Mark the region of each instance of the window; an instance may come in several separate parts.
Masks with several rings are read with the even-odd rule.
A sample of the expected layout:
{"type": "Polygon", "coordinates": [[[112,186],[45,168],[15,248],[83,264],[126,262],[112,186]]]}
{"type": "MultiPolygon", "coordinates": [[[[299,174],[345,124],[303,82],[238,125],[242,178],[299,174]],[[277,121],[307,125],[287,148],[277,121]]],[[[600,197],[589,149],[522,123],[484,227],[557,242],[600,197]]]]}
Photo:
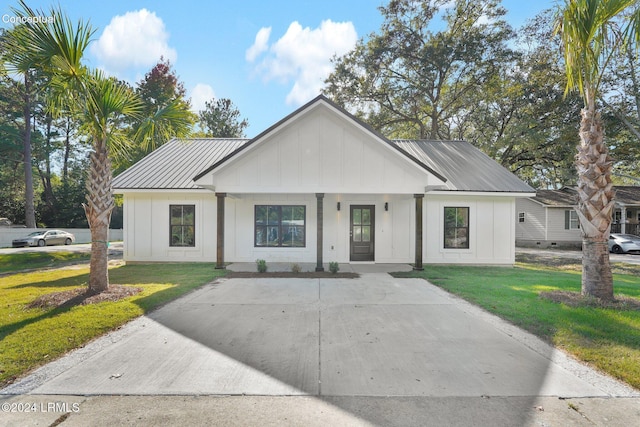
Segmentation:
{"type": "Polygon", "coordinates": [[[195,205],[170,205],[170,246],[181,247],[195,247],[195,205]]]}
{"type": "Polygon", "coordinates": [[[469,248],[469,207],[444,207],[444,248],[449,248],[458,249],[462,248],[467,249],[469,248]]]}
{"type": "Polygon", "coordinates": [[[566,210],[565,213],[565,229],[568,230],[576,230],[580,229],[579,219],[576,211],[574,210],[566,210]]]}
{"type": "Polygon", "coordinates": [[[259,205],[255,205],[255,247],[305,247],[305,238],[306,206],[295,206],[259,205]]]}
{"type": "Polygon", "coordinates": [[[519,212],[518,215],[518,222],[520,223],[524,223],[525,221],[525,212],[519,212]]]}

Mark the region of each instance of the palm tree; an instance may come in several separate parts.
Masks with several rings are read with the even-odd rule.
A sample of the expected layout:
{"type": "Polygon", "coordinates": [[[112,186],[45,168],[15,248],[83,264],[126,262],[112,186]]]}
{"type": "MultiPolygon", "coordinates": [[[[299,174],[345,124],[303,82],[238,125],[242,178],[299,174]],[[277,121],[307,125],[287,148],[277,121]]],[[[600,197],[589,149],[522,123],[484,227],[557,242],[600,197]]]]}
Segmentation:
{"type": "Polygon", "coordinates": [[[24,48],[24,53],[36,65],[50,74],[52,94],[49,107],[53,116],[69,110],[79,113],[91,139],[93,149],[90,155],[90,165],[88,173],[86,202],[84,208],[91,232],[92,243],[88,291],[96,294],[108,289],[108,233],[111,213],[115,205],[112,188],[112,176],[111,155],[124,152],[134,143],[148,143],[161,137],[168,139],[167,131],[172,130],[184,133],[191,125],[191,113],[178,103],[172,103],[159,110],[151,117],[143,117],[144,105],[139,96],[127,85],[98,71],[91,71],[81,63],[81,59],[93,33],[91,26],[80,20],[75,27],[59,8],[46,13],[32,10],[21,0],[21,10],[14,10],[15,15],[25,18],[21,27],[21,44],[24,48]],[[54,18],[49,22],[43,23],[25,19],[34,16],[49,16],[54,18]],[[137,122],[137,132],[125,126],[125,122],[137,122]]]}
{"type": "Polygon", "coordinates": [[[578,174],[577,190],[579,198],[577,208],[583,239],[582,276],[582,294],[596,297],[605,300],[613,300],[613,283],[607,242],[610,233],[615,193],[611,179],[613,161],[608,154],[608,148],[604,140],[604,126],[597,103],[602,79],[612,54],[625,43],[637,40],[630,37],[636,35],[638,16],[638,0],[565,0],[564,5],[560,6],[557,13],[556,32],[562,39],[567,79],[567,91],[578,90],[584,99],[579,133],[580,141],[575,163],[578,174]]]}

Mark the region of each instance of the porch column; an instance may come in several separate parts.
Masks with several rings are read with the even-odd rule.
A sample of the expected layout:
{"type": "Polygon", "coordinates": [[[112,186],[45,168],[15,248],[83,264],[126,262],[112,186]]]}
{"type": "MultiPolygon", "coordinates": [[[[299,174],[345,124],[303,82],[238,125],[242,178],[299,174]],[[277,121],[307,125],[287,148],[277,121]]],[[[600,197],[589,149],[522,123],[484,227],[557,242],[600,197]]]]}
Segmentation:
{"type": "Polygon", "coordinates": [[[323,264],[323,203],[324,193],[316,193],[317,205],[317,263],[315,271],[324,271],[323,264]]]}
{"type": "Polygon", "coordinates": [[[215,269],[225,269],[224,260],[224,240],[225,218],[225,201],[226,193],[216,193],[217,203],[217,241],[216,246],[217,252],[216,265],[215,269]]]}
{"type": "Polygon", "coordinates": [[[627,212],[626,206],[625,205],[621,205],[620,207],[621,211],[621,234],[626,234],[627,212]]]}
{"type": "Polygon", "coordinates": [[[414,270],[423,271],[423,207],[424,194],[414,194],[415,202],[415,261],[414,270]]]}

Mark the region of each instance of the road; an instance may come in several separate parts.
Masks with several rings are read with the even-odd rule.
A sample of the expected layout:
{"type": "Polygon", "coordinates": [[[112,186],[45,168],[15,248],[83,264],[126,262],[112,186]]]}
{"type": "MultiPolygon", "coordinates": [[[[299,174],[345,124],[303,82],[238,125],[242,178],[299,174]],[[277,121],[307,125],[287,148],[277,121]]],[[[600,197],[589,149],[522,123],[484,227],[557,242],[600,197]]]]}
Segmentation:
{"type": "MultiPolygon", "coordinates": [[[[7,254],[38,252],[56,252],[61,251],[83,253],[90,253],[91,249],[91,243],[87,243],[85,244],[76,244],[67,246],[63,245],[56,246],[36,247],[14,248],[0,248],[0,255],[7,254]]],[[[109,257],[112,259],[121,259],[123,255],[123,242],[109,242],[109,257]]]]}

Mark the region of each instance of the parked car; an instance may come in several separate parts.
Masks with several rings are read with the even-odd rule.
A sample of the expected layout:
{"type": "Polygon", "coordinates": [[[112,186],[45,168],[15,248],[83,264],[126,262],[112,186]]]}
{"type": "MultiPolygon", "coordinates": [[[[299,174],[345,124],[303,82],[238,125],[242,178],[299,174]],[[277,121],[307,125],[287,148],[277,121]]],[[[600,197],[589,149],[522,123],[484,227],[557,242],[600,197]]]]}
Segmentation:
{"type": "Polygon", "coordinates": [[[610,252],[618,254],[625,253],[640,253],[640,237],[630,234],[610,234],[609,241],[608,243],[610,252]]]}
{"type": "Polygon", "coordinates": [[[73,234],[60,230],[43,230],[33,232],[23,238],[15,239],[11,242],[13,247],[37,246],[41,247],[49,245],[55,245],[59,244],[70,245],[75,241],[75,237],[73,234]]]}

